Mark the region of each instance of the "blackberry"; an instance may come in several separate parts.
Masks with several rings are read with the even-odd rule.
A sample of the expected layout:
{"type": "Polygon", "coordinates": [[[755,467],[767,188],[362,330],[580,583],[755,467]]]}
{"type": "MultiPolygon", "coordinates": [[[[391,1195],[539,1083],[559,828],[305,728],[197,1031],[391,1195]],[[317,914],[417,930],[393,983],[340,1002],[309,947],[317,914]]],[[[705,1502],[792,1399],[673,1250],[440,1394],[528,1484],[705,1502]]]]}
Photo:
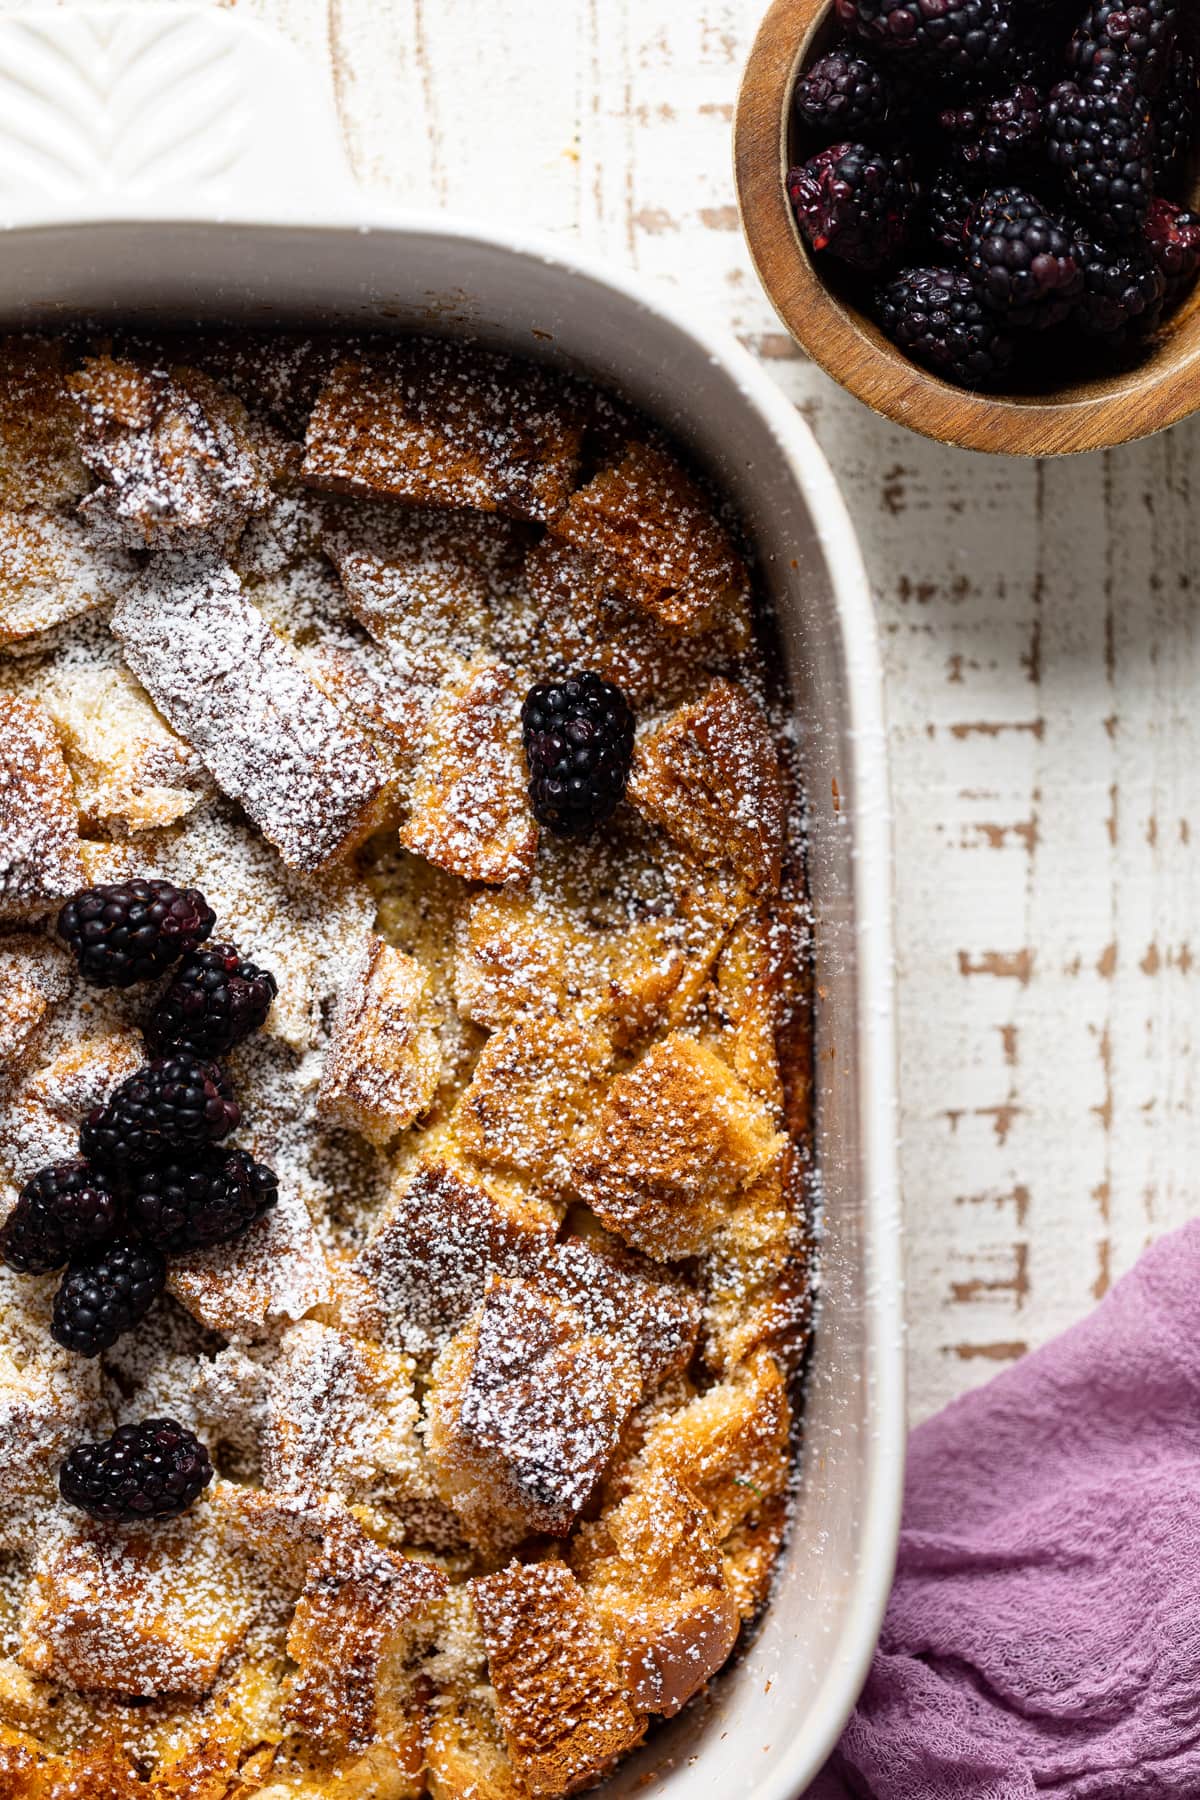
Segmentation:
{"type": "Polygon", "coordinates": [[[1153,121],[1150,104],[1134,78],[1124,77],[1109,84],[1097,78],[1083,88],[1072,82],[1059,83],[1050,93],[1046,113],[1048,159],[1058,171],[1071,203],[1089,218],[1103,235],[1117,238],[1133,236],[1145,222],[1153,193],[1153,121]]]}
{"type": "Polygon", "coordinates": [[[219,1057],[263,1025],[278,990],[274,975],[242,960],[234,944],[211,944],[186,954],[145,1026],[145,1039],[152,1056],[177,1048],[187,1049],[203,1057],[219,1057]]]}
{"type": "Polygon", "coordinates": [[[1145,249],[1113,249],[1082,239],[1078,246],[1085,284],[1077,306],[1077,321],[1087,334],[1107,340],[1116,348],[1151,333],[1161,318],[1165,285],[1164,277],[1145,249]]]}
{"type": "Polygon", "coordinates": [[[100,1521],[127,1521],[175,1517],[187,1510],[214,1478],[209,1452],[190,1430],[167,1417],[121,1426],[102,1442],[82,1444],[71,1451],[60,1470],[59,1487],[64,1500],[100,1521]]]}
{"type": "Polygon", "coordinates": [[[838,22],[854,37],[885,54],[907,60],[936,78],[960,85],[992,85],[1003,73],[1013,50],[1013,33],[1010,0],[835,0],[838,22]]]}
{"type": "Polygon", "coordinates": [[[82,1160],[58,1162],[39,1171],[25,1184],[0,1233],[0,1254],[9,1266],[21,1273],[42,1274],[60,1267],[75,1255],[93,1250],[112,1237],[119,1223],[120,1207],[105,1178],[82,1160]]]}
{"type": "Polygon", "coordinates": [[[155,1060],[120,1084],[105,1104],[88,1114],[80,1131],[80,1145],[84,1155],[101,1166],[120,1170],[141,1166],[176,1151],[201,1150],[222,1138],[239,1123],[241,1115],[225,1072],[216,1064],[202,1059],[186,1050],[155,1060]]]}
{"type": "Polygon", "coordinates": [[[1045,329],[1067,318],[1084,284],[1074,237],[1065,223],[1046,210],[1037,198],[1019,189],[1002,189],[986,192],[975,206],[969,229],[966,268],[982,301],[1017,327],[1045,329]]]}
{"type": "Polygon", "coordinates": [[[579,672],[560,681],[537,684],[526,696],[521,713],[524,746],[529,772],[529,794],[534,814],[540,823],[563,837],[584,835],[611,815],[625,792],[632,756],[634,715],[622,691],[593,672],[579,672]]]}
{"type": "Polygon", "coordinates": [[[1200,60],[1181,45],[1177,49],[1165,87],[1154,107],[1154,141],[1152,157],[1156,189],[1159,194],[1174,188],[1188,170],[1196,144],[1200,122],[1200,60]]]}
{"type": "Polygon", "coordinates": [[[951,159],[968,175],[992,181],[1031,161],[1041,147],[1044,131],[1044,98],[1035,86],[1022,83],[998,98],[979,100],[967,105],[941,111],[938,122],[947,139],[951,159]]]}
{"type": "Polygon", "coordinates": [[[1200,214],[1185,210],[1162,198],[1152,204],[1143,239],[1145,246],[1164,279],[1164,308],[1169,311],[1177,307],[1192,289],[1200,275],[1200,214]]]}
{"type": "Polygon", "coordinates": [[[969,228],[977,197],[973,195],[959,176],[951,170],[943,170],[933,177],[923,191],[926,234],[938,255],[957,266],[965,262],[969,228]]]}
{"type": "Polygon", "coordinates": [[[883,74],[850,46],[841,46],[820,59],[798,78],[794,92],[794,108],[798,122],[804,130],[824,133],[831,137],[843,138],[848,134],[861,134],[879,126],[886,120],[891,100],[890,88],[883,74]]]}
{"type": "Polygon", "coordinates": [[[910,357],[960,385],[979,388],[994,385],[1013,362],[1014,343],[995,314],[982,305],[968,276],[957,271],[937,268],[919,268],[903,272],[881,290],[877,302],[877,314],[883,332],[910,357]]]}
{"type": "Polygon", "coordinates": [[[1166,80],[1177,31],[1179,8],[1175,0],[1100,0],[1089,8],[1070,41],[1065,65],[1080,84],[1097,77],[1109,82],[1127,75],[1135,76],[1143,93],[1154,96],[1166,80]]]}
{"type": "Polygon", "coordinates": [[[99,987],[122,988],[159,976],[183,953],[208,938],[216,917],[197,889],[180,889],[166,880],[140,879],[82,890],[61,908],[56,929],[75,957],[84,981],[99,987]]]}
{"type": "Polygon", "coordinates": [[[798,225],[815,252],[827,251],[851,266],[869,272],[879,270],[898,255],[909,236],[918,196],[911,163],[906,155],[845,142],[823,150],[801,167],[790,170],[787,180],[789,197],[798,225]]]}
{"type": "Polygon", "coordinates": [[[147,1313],[165,1285],[166,1265],[161,1253],[152,1245],[118,1238],[89,1259],[74,1259],[58,1288],[53,1307],[52,1336],[64,1348],[90,1358],[109,1348],[147,1313]]]}
{"type": "Polygon", "coordinates": [[[152,1165],[140,1172],[131,1187],[128,1202],[130,1224],[146,1239],[168,1254],[234,1239],[278,1201],[278,1182],[273,1170],[256,1163],[244,1150],[234,1149],[152,1165]]]}

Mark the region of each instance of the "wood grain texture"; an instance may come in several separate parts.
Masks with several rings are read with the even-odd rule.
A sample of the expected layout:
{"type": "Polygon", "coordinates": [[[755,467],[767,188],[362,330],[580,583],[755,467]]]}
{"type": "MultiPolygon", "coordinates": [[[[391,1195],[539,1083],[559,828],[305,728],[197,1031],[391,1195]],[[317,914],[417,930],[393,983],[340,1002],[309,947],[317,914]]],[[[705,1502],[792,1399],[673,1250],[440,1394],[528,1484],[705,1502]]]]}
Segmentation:
{"type": "Polygon", "coordinates": [[[789,139],[790,100],[797,70],[819,53],[830,32],[830,0],[774,0],[753,42],[738,99],[735,128],[735,168],[741,214],[755,267],[783,322],[809,355],[855,396],[890,419],[940,441],[974,451],[1046,456],[1096,451],[1148,436],[1191,416],[1200,406],[1200,289],[1169,322],[1151,354],[1136,366],[1042,393],[976,395],[939,379],[905,357],[858,308],[834,292],[809,255],[791,214],[784,187],[785,171],[803,155],[789,139]]]}
{"type": "Polygon", "coordinates": [[[734,99],[761,8],[751,0],[411,0],[253,0],[253,14],[287,31],[334,83],[346,139],[359,174],[399,201],[487,214],[567,234],[662,281],[740,334],[812,425],[845,491],[875,585],[888,684],[898,872],[903,1180],[908,1223],[911,1414],[916,1421],[1085,1313],[1150,1240],[1196,1211],[1198,977],[1200,965],[1200,665],[1200,421],[1102,455],[1046,463],[961,454],[877,418],[800,353],[761,292],[738,229],[729,152],[734,99]]]}

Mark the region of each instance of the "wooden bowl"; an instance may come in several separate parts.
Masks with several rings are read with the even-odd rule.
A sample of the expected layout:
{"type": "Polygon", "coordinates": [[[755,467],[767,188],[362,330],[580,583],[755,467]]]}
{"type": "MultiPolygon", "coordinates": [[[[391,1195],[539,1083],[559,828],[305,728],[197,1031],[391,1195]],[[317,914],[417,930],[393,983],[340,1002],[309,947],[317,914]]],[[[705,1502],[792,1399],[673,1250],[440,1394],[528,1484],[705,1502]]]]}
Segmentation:
{"type": "MultiPolygon", "coordinates": [[[[1043,391],[975,394],[946,382],[906,358],[837,286],[840,271],[826,258],[819,273],[794,221],[785,190],[786,170],[801,157],[793,140],[791,96],[798,71],[837,34],[829,0],[774,0],[753,44],[738,100],[735,123],[735,172],[743,227],[757,272],[780,317],[800,346],[835,380],[883,416],[939,441],[977,451],[1033,456],[1060,455],[1106,448],[1160,431],[1200,410],[1200,287],[1173,317],[1136,365],[1043,391]]],[[[1200,201],[1199,181],[1192,204],[1200,201]]]]}

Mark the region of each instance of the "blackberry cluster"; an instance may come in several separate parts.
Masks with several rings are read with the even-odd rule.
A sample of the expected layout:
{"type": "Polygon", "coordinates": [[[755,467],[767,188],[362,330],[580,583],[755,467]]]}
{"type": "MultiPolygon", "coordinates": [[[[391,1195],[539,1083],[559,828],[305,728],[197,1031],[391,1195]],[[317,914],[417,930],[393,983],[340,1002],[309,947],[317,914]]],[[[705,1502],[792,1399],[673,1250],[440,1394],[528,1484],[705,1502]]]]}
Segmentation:
{"type": "Polygon", "coordinates": [[[278,1202],[278,1182],[273,1170],[255,1163],[245,1151],[232,1149],[198,1158],[160,1163],[141,1170],[131,1188],[128,1205],[130,1222],[141,1236],[168,1254],[205,1247],[234,1238],[278,1202]]]}
{"type": "Polygon", "coordinates": [[[166,880],[138,879],[122,883],[85,889],[65,904],[57,920],[57,930],[77,961],[83,979],[93,986],[123,989],[162,974],[177,958],[209,937],[216,917],[198,889],[180,889],[166,880]]]}
{"type": "Polygon", "coordinates": [[[278,989],[274,975],[242,959],[235,944],[215,944],[190,952],[184,958],[148,1020],[144,1033],[151,1055],[159,1056],[172,1050],[186,1050],[206,1059],[221,1056],[263,1026],[278,989]]]}
{"type": "Polygon", "coordinates": [[[92,1257],[72,1262],[55,1296],[51,1334],[64,1348],[90,1359],[108,1348],[145,1316],[166,1285],[166,1262],[154,1246],[118,1237],[92,1257]]]}
{"type": "Polygon", "coordinates": [[[994,312],[1003,316],[1010,326],[1043,330],[1066,320],[1083,291],[1083,269],[1078,243],[1065,222],[1047,213],[1039,201],[1020,189],[987,191],[973,207],[968,228],[966,269],[981,300],[994,312]]]}
{"type": "Polygon", "coordinates": [[[883,328],[913,359],[955,381],[983,388],[999,384],[1015,355],[1012,338],[997,315],[981,303],[970,278],[955,271],[937,268],[907,270],[883,288],[879,301],[879,317],[883,328]]]}
{"type": "Polygon", "coordinates": [[[611,816],[625,792],[633,751],[634,715],[622,691],[593,672],[580,672],[559,681],[537,684],[526,696],[521,715],[531,805],[538,822],[562,837],[586,836],[611,816]]]}
{"type": "Polygon", "coordinates": [[[910,157],[851,142],[830,146],[788,175],[788,194],[796,220],[814,251],[830,253],[855,269],[873,273],[892,260],[909,237],[918,194],[910,157]]]}
{"type": "Polygon", "coordinates": [[[80,1146],[86,1159],[102,1168],[123,1171],[144,1166],[177,1152],[202,1152],[228,1134],[242,1117],[227,1076],[218,1064],[199,1058],[187,1050],[156,1059],[118,1086],[107,1102],[88,1114],[81,1127],[80,1146]]]}
{"type": "Polygon", "coordinates": [[[36,1173],[24,1186],[0,1233],[0,1257],[19,1273],[45,1274],[61,1267],[72,1257],[82,1255],[107,1243],[117,1229],[120,1217],[119,1203],[106,1177],[81,1160],[56,1163],[36,1173]]]}
{"type": "MultiPolygon", "coordinates": [[[[0,1231],[0,1257],[19,1273],[41,1276],[68,1265],[54,1298],[51,1332],[58,1343],[82,1357],[97,1357],[140,1322],[163,1292],[168,1256],[234,1239],[278,1202],[278,1178],[241,1149],[216,1148],[242,1118],[228,1076],[216,1059],[262,1026],[278,991],[274,975],[244,960],[234,944],[205,945],[216,919],[200,891],[149,878],[84,890],[62,908],[57,927],[87,983],[120,989],[161,976],[179,963],[143,1028],[154,1060],[125,1081],[81,1122],[79,1159],[46,1167],[28,1181],[0,1231]]],[[[69,1502],[103,1520],[167,1517],[186,1509],[213,1477],[208,1453],[190,1432],[169,1419],[124,1426],[103,1444],[83,1444],[70,1453],[60,1472],[60,1491],[69,1502]]]]}
{"type": "Polygon", "coordinates": [[[892,103],[892,88],[882,71],[848,47],[823,57],[798,79],[794,94],[794,105],[797,118],[803,129],[842,138],[850,134],[866,134],[886,122],[892,103]]]}
{"type": "Polygon", "coordinates": [[[59,1473],[59,1487],[64,1500],[102,1522],[176,1517],[191,1506],[213,1479],[213,1468],[206,1447],[186,1428],[171,1419],[161,1418],[121,1426],[102,1442],[78,1445],[68,1456],[59,1473]]]}
{"type": "Polygon", "coordinates": [[[1189,183],[1200,166],[1200,37],[1182,0],[835,0],[845,37],[798,77],[792,131],[801,151],[785,182],[798,228],[818,261],[843,267],[840,285],[905,353],[954,383],[981,387],[1058,385],[1068,364],[1080,374],[1139,354],[1200,279],[1196,216],[1185,210],[1189,183]]]}
{"type": "Polygon", "coordinates": [[[1013,18],[1009,0],[835,0],[838,19],[852,37],[886,55],[902,59],[937,82],[962,86],[986,86],[1004,73],[1013,51],[1013,18]]]}

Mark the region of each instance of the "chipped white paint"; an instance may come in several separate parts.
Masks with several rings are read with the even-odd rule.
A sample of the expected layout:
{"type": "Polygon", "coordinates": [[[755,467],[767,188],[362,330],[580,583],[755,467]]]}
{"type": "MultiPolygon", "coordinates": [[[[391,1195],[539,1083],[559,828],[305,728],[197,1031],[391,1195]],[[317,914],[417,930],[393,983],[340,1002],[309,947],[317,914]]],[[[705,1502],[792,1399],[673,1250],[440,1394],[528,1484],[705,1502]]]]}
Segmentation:
{"type": "Polygon", "coordinates": [[[812,424],[846,491],[876,585],[889,681],[898,861],[904,1183],[909,1220],[912,1415],[917,1419],[1085,1312],[1149,1239],[1191,1213],[1197,1143],[1191,1057],[1194,979],[1190,934],[1200,914],[1196,604],[1191,571],[1200,565],[1200,424],[1112,454],[1043,467],[946,451],[879,422],[795,353],[758,288],[736,227],[729,146],[733,97],[760,7],[749,0],[245,0],[239,9],[283,29],[331,83],[348,152],[359,178],[406,203],[464,210],[569,234],[676,287],[731,325],[763,359],[812,424]]]}

